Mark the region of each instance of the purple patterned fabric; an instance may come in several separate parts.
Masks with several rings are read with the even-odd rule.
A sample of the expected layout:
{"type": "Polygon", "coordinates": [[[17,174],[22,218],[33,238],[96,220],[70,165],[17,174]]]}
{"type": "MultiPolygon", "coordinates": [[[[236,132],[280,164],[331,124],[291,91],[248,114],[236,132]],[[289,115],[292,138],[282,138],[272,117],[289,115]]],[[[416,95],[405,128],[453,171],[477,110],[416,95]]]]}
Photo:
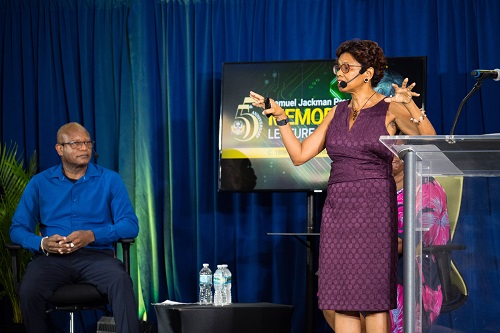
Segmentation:
{"type": "MultiPolygon", "coordinates": [[[[423,232],[422,237],[424,246],[437,245],[445,245],[450,239],[450,230],[445,191],[435,179],[429,177],[429,181],[423,183],[420,193],[422,193],[422,200],[417,200],[417,213],[421,213],[422,221],[422,228],[427,231],[423,232]]],[[[422,280],[422,299],[423,301],[422,318],[417,318],[417,329],[421,329],[422,332],[427,332],[432,324],[439,315],[443,299],[440,282],[434,256],[423,258],[429,264],[425,265],[422,280]]],[[[398,303],[398,308],[391,311],[392,329],[392,333],[403,333],[403,295],[402,272],[399,272],[398,291],[397,299],[398,303]]],[[[398,229],[399,237],[403,239],[403,208],[404,190],[397,191],[398,213],[398,229]]],[[[420,312],[420,305],[417,305],[417,316],[420,312]]]]}
{"type": "Polygon", "coordinates": [[[349,109],[346,102],[339,103],[327,132],[326,141],[327,152],[332,160],[332,165],[327,194],[322,215],[319,260],[319,308],[334,310],[383,311],[396,307],[397,266],[397,224],[396,187],[391,173],[393,154],[379,142],[380,135],[388,135],[385,125],[388,104],[382,100],[374,106],[363,110],[359,115],[353,126],[349,130],[349,109]]]}

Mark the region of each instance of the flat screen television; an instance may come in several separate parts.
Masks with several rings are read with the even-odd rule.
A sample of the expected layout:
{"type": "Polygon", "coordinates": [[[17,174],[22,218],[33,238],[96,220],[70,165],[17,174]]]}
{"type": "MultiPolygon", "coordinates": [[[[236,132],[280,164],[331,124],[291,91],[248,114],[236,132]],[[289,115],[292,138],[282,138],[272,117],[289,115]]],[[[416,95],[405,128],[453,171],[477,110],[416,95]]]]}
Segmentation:
{"type": "MultiPolygon", "coordinates": [[[[273,117],[268,118],[262,114],[262,109],[253,107],[248,93],[252,90],[262,95],[271,97],[284,108],[291,120],[291,126],[296,136],[302,141],[320,124],[326,114],[339,102],[350,98],[350,95],[341,93],[337,86],[337,79],[332,70],[335,60],[324,60],[223,63],[219,136],[219,162],[218,187],[220,191],[313,191],[326,189],[330,170],[331,161],[325,151],[301,166],[294,166],[280,138],[279,130],[273,117]]],[[[386,95],[391,95],[392,81],[400,85],[405,76],[417,84],[414,91],[421,93],[415,100],[418,105],[425,109],[426,81],[426,56],[416,57],[389,57],[387,69],[383,79],[375,89],[386,95]]]]}

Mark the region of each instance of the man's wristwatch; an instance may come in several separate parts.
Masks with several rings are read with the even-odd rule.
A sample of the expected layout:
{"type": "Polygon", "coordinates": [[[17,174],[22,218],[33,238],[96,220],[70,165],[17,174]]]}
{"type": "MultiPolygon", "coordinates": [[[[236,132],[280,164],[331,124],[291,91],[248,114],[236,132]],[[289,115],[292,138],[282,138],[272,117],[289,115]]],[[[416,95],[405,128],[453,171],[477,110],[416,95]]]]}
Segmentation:
{"type": "Polygon", "coordinates": [[[290,121],[290,120],[288,117],[284,119],[279,121],[276,121],[276,124],[279,126],[283,126],[289,123],[290,121]]]}

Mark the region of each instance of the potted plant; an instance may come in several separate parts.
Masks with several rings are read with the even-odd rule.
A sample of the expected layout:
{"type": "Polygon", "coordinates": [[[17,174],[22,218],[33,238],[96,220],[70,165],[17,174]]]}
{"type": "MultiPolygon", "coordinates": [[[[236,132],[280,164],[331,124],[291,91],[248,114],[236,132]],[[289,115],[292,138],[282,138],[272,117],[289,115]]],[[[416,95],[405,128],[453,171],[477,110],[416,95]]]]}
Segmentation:
{"type": "MultiPolygon", "coordinates": [[[[36,151],[31,157],[29,163],[26,167],[22,158],[18,156],[17,145],[13,143],[9,146],[0,143],[0,243],[0,296],[7,297],[11,304],[13,316],[12,323],[23,323],[19,299],[13,280],[11,267],[12,263],[10,253],[3,245],[11,242],[9,232],[12,218],[25,188],[30,179],[36,172],[37,167],[36,158],[36,151]]],[[[22,277],[27,264],[30,259],[30,252],[22,250],[19,256],[19,273],[22,277]]]]}

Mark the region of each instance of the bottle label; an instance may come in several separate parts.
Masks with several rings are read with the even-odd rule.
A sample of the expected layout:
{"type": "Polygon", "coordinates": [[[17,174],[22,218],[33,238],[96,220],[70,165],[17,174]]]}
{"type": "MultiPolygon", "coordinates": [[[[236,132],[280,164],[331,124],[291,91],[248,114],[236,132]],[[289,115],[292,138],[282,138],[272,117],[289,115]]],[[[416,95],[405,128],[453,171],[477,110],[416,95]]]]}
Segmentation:
{"type": "Polygon", "coordinates": [[[220,276],[214,276],[214,284],[224,284],[225,282],[225,281],[224,277],[220,276]]]}
{"type": "Polygon", "coordinates": [[[208,284],[212,283],[212,276],[210,275],[200,275],[199,280],[200,283],[204,284],[208,284]]]}

